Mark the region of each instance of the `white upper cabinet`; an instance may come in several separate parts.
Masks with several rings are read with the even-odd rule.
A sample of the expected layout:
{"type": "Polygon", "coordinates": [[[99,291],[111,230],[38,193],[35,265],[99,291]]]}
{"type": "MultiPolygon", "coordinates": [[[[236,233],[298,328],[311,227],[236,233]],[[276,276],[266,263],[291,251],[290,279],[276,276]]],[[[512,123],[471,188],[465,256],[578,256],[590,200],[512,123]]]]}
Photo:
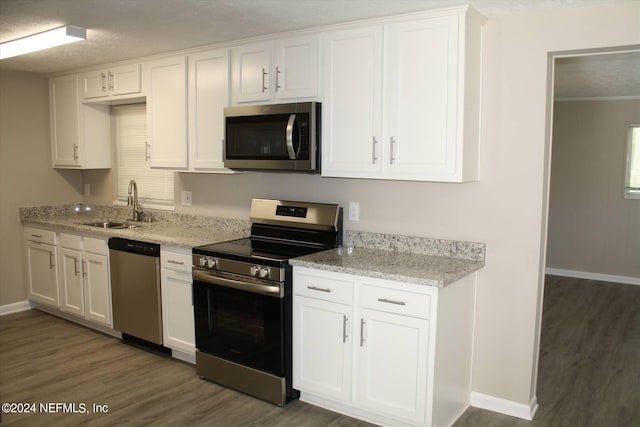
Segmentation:
{"type": "Polygon", "coordinates": [[[218,49],[189,55],[188,60],[189,79],[188,77],[189,94],[188,117],[189,123],[189,170],[199,172],[231,172],[223,166],[224,114],[224,108],[229,105],[229,49],[218,49]]]}
{"type": "Polygon", "coordinates": [[[140,64],[129,64],[126,65],[82,73],[80,77],[82,96],[83,100],[99,99],[101,102],[105,98],[113,99],[123,98],[140,95],[141,89],[140,64]]]}
{"type": "Polygon", "coordinates": [[[392,22],[368,28],[343,30],[323,34],[323,176],[455,182],[478,180],[479,122],[480,118],[481,36],[483,18],[466,8],[422,15],[421,19],[392,22]]]}
{"type": "Polygon", "coordinates": [[[310,35],[253,43],[232,48],[232,100],[234,104],[252,102],[273,102],[286,99],[316,97],[318,92],[318,35],[310,35]]]}
{"type": "Polygon", "coordinates": [[[324,87],[322,129],[322,174],[326,176],[359,177],[364,176],[377,177],[382,170],[381,148],[382,80],[382,27],[377,26],[322,34],[323,49],[324,87]]]}
{"type": "Polygon", "coordinates": [[[147,97],[147,117],[148,149],[149,163],[151,167],[178,169],[186,169],[188,164],[187,127],[187,60],[185,56],[178,56],[151,61],[143,64],[143,71],[144,91],[147,97]]]}
{"type": "Polygon", "coordinates": [[[79,92],[79,78],[77,74],[54,77],[49,79],[50,101],[50,115],[52,158],[52,164],[53,168],[98,169],[111,167],[110,130],[109,105],[87,104],[82,104],[79,92]]]}

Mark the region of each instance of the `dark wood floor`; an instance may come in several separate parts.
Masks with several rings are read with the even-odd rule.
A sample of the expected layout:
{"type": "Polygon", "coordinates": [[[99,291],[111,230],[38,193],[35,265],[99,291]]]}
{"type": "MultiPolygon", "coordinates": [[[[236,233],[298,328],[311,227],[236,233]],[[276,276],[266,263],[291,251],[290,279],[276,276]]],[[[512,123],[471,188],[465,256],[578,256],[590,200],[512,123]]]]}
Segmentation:
{"type": "MultiPolygon", "coordinates": [[[[299,402],[279,408],[197,378],[192,366],[126,345],[115,339],[55,317],[34,310],[0,317],[0,402],[65,403],[85,404],[88,411],[92,413],[94,404],[108,406],[108,412],[84,414],[2,414],[2,425],[13,426],[129,426],[154,425],[165,426],[370,426],[363,422],[299,402]]],[[[458,427],[547,426],[640,426],[640,287],[554,277],[549,276],[546,283],[538,390],[539,409],[535,419],[530,422],[470,407],[454,426],[458,427]]]]}

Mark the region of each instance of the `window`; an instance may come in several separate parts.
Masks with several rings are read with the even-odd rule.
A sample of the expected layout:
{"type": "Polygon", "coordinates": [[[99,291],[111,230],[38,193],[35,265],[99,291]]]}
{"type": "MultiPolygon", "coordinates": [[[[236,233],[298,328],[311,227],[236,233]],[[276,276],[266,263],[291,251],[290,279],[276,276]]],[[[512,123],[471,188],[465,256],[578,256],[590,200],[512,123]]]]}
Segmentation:
{"type": "Polygon", "coordinates": [[[129,181],[136,180],[140,204],[172,205],[174,204],[173,171],[155,170],[150,168],[147,159],[146,104],[134,104],[113,107],[113,115],[115,119],[117,154],[117,187],[116,196],[117,200],[126,202],[128,193],[129,181]]]}
{"type": "Polygon", "coordinates": [[[627,147],[627,161],[625,185],[625,198],[635,198],[640,199],[640,125],[632,125],[629,129],[629,133],[627,147]]]}

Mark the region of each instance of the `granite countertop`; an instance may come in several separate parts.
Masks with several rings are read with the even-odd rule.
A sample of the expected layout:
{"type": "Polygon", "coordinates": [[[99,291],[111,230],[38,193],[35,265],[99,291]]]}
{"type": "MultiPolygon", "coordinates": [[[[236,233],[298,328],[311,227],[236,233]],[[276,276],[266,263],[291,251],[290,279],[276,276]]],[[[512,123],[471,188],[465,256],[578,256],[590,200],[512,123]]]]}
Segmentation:
{"type": "Polygon", "coordinates": [[[353,247],[351,253],[346,248],[329,250],[312,254],[291,260],[291,265],[330,271],[437,287],[443,287],[463,278],[484,266],[484,244],[428,239],[406,236],[396,236],[373,233],[347,232],[347,245],[362,245],[353,247]]]}
{"type": "Polygon", "coordinates": [[[27,226],[35,226],[52,228],[58,231],[66,231],[105,237],[118,237],[158,244],[187,248],[241,238],[248,236],[250,231],[250,222],[241,220],[171,213],[153,212],[155,222],[133,222],[128,220],[130,209],[111,208],[93,211],[89,214],[77,214],[69,212],[69,207],[62,207],[53,209],[27,208],[21,210],[22,223],[27,226]],[[135,224],[135,228],[118,229],[94,227],[83,223],[99,219],[105,219],[125,221],[135,224]]]}

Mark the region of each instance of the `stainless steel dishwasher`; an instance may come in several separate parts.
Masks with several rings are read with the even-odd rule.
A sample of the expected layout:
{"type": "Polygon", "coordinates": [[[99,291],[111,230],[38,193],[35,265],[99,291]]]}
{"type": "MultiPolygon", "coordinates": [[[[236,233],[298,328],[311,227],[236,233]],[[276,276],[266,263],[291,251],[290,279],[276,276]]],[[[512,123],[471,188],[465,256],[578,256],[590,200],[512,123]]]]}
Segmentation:
{"type": "Polygon", "coordinates": [[[152,343],[161,347],[163,342],[160,277],[160,245],[119,238],[110,238],[109,245],[113,322],[114,329],[122,332],[123,340],[142,345],[152,343]]]}

